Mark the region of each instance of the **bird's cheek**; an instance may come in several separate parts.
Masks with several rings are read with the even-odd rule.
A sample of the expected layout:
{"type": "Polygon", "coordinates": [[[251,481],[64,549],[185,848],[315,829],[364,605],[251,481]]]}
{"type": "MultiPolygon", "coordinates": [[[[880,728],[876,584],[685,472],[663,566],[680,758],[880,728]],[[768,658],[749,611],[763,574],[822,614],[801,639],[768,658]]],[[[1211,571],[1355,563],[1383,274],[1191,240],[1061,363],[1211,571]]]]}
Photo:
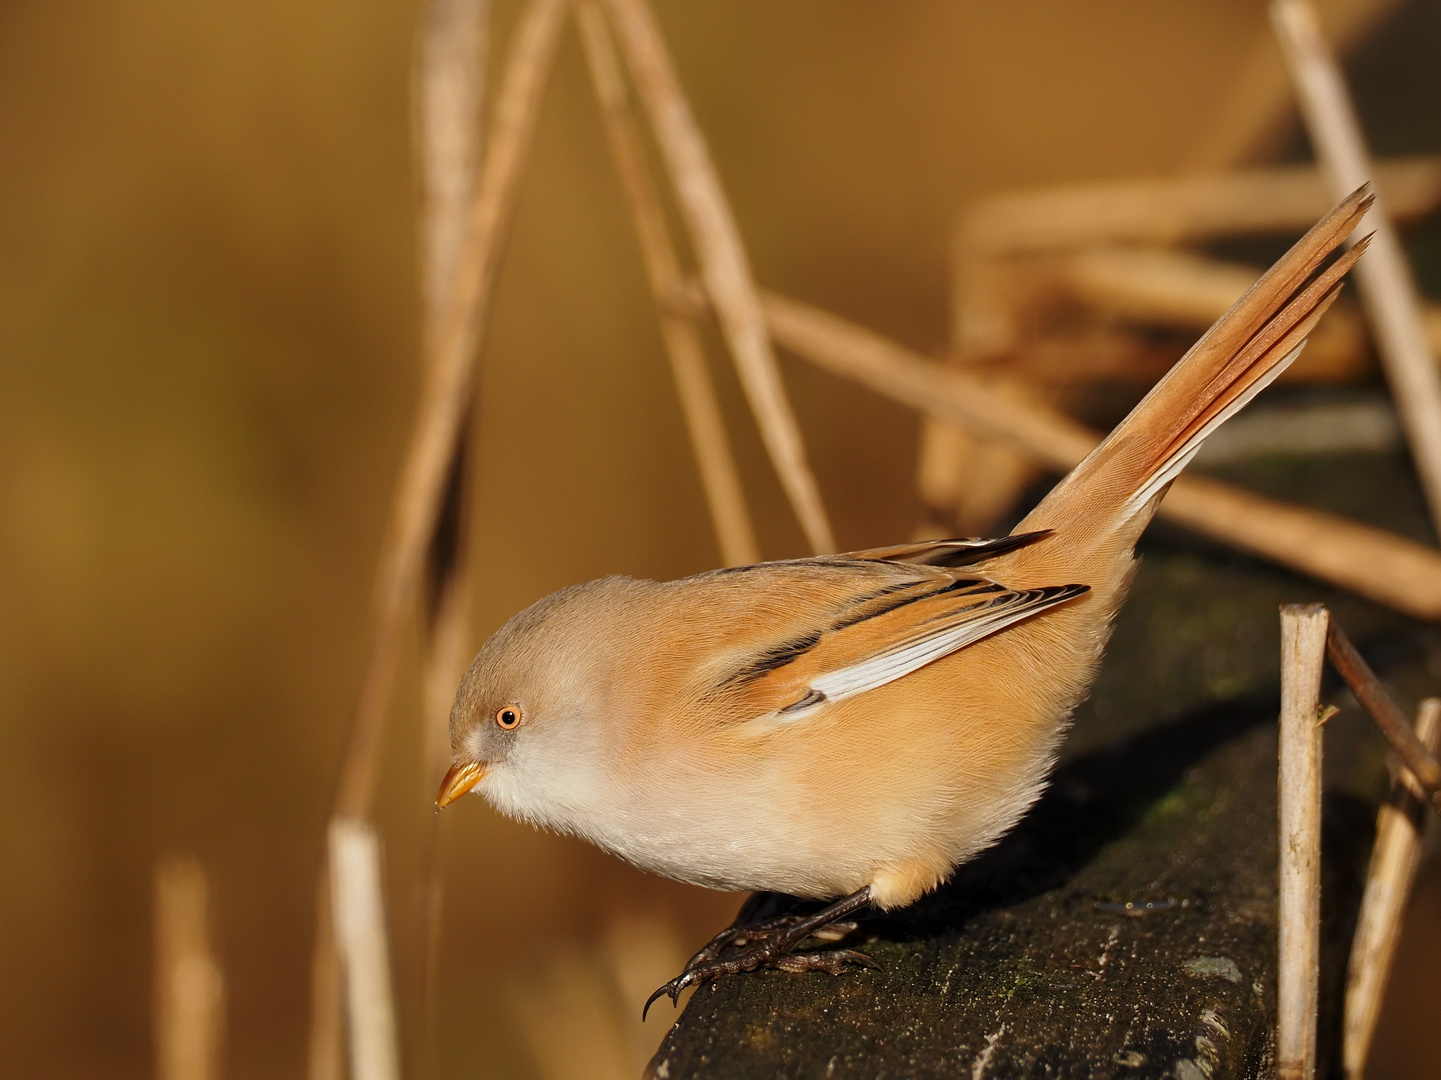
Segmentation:
{"type": "Polygon", "coordinates": [[[491,762],[495,756],[493,752],[495,748],[487,745],[486,733],[477,726],[471,730],[465,737],[459,740],[455,756],[457,760],[469,760],[485,762],[491,762]]]}

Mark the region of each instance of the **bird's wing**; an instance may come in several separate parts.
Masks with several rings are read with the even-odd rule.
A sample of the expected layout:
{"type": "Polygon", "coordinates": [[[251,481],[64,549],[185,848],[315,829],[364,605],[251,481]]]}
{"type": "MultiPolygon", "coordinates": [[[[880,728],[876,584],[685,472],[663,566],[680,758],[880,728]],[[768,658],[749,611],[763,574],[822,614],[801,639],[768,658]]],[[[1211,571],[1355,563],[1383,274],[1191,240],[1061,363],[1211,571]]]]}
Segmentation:
{"type": "Polygon", "coordinates": [[[986,578],[930,574],[910,579],[884,591],[863,593],[819,624],[756,651],[728,673],[717,689],[736,705],[733,715],[794,720],[830,702],[843,700],[890,683],[926,665],[1087,591],[1088,585],[1068,585],[1017,591],[986,578]]]}
{"type": "Polygon", "coordinates": [[[953,568],[971,565],[1013,550],[1030,545],[1051,535],[1052,530],[1048,529],[991,539],[955,539],[935,540],[850,552],[837,557],[841,559],[880,560],[910,564],[953,568]]]}

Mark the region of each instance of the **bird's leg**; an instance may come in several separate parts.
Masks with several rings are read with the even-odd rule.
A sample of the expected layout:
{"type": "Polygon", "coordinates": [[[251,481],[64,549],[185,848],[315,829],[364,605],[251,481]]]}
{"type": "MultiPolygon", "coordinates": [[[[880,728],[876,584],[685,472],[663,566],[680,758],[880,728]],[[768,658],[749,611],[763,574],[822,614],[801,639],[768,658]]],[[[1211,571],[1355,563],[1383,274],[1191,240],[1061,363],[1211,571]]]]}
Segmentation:
{"type": "Polygon", "coordinates": [[[796,952],[797,947],[810,938],[833,943],[854,931],[856,924],[843,919],[871,903],[871,886],[867,886],[806,917],[789,914],[754,925],[733,926],[722,931],[692,957],[681,974],[655,991],[644,1005],[643,1020],[651,1005],[662,996],[669,996],[674,1005],[681,991],[691,985],[763,966],[771,966],[794,972],[820,970],[839,975],[847,961],[880,968],[871,957],[851,949],[796,952]]]}

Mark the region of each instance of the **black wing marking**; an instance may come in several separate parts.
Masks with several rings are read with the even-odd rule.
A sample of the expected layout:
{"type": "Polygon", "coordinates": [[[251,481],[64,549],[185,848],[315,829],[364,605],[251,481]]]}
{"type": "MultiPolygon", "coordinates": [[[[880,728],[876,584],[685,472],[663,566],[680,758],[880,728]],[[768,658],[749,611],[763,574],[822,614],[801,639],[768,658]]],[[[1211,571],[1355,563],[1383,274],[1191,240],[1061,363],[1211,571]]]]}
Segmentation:
{"type": "Polygon", "coordinates": [[[928,541],[851,552],[839,558],[884,561],[951,568],[972,565],[1040,541],[1051,535],[1052,531],[1048,529],[991,539],[952,539],[928,541]]]}

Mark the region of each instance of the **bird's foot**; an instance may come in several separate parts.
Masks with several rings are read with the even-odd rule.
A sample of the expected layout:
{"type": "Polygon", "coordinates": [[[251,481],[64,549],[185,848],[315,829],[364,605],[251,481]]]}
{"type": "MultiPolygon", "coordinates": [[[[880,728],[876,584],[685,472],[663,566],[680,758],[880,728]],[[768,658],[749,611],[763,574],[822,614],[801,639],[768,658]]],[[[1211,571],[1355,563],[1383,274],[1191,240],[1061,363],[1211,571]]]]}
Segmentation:
{"type": "Polygon", "coordinates": [[[879,969],[880,965],[870,956],[852,949],[797,950],[808,941],[834,943],[854,932],[859,924],[844,917],[870,903],[870,887],[866,887],[810,916],[785,915],[757,924],[731,927],[723,930],[691,958],[682,973],[655,991],[645,1003],[642,1016],[644,1020],[651,1005],[662,996],[668,996],[674,1005],[685,988],[729,974],[736,974],[767,966],[790,972],[824,971],[837,976],[848,962],[879,969]]]}

